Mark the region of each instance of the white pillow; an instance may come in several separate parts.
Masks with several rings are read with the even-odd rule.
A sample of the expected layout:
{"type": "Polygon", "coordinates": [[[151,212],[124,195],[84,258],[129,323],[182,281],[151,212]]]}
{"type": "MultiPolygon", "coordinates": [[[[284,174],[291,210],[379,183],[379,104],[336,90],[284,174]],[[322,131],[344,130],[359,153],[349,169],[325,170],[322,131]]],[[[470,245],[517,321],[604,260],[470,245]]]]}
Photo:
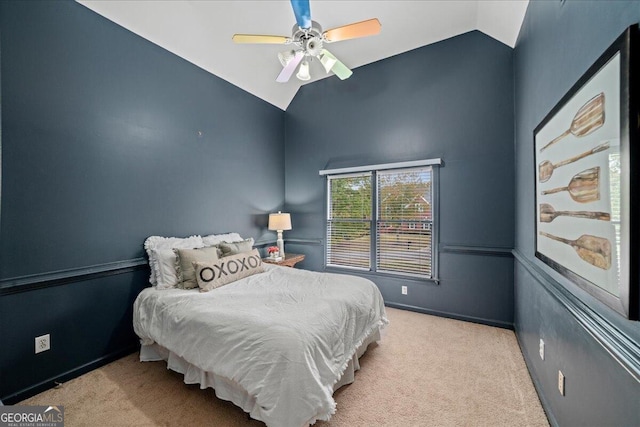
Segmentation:
{"type": "Polygon", "coordinates": [[[152,251],[156,261],[156,289],[167,289],[174,288],[178,282],[178,278],[175,265],[176,261],[176,256],[173,249],[160,249],[152,251]]]}
{"type": "Polygon", "coordinates": [[[159,236],[151,236],[145,240],[144,247],[147,253],[151,270],[150,283],[159,288],[169,288],[174,286],[177,282],[177,278],[175,270],[175,255],[172,249],[191,249],[204,247],[202,237],[198,235],[194,235],[187,238],[180,238],[172,237],[168,238],[159,236]],[[167,267],[167,262],[171,262],[171,268],[167,267]],[[168,256],[169,252],[172,258],[168,256]],[[162,269],[159,265],[162,264],[162,269]]]}
{"type": "Polygon", "coordinates": [[[213,246],[218,244],[222,242],[227,242],[231,243],[245,240],[237,233],[227,233],[225,234],[215,234],[202,237],[203,242],[205,246],[213,246]]]}

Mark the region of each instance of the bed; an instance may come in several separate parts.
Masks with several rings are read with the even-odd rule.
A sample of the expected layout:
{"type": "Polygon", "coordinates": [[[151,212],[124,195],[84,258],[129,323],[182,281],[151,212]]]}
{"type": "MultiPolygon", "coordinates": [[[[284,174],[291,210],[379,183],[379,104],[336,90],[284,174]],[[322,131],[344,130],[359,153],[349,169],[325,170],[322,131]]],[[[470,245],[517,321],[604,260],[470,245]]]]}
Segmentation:
{"type": "Polygon", "coordinates": [[[140,360],[145,361],[166,360],[169,368],[183,374],[185,383],[199,384],[201,388],[213,387],[219,398],[233,402],[255,419],[263,421],[268,426],[298,427],[329,419],[337,409],[332,394],[339,387],[353,381],[355,370],[359,369],[358,360],[369,344],[380,339],[380,331],[387,323],[383,299],[377,287],[371,281],[355,276],[314,272],[262,263],[262,272],[239,279],[208,292],[202,292],[198,289],[160,289],[153,287],[143,290],[134,303],[134,329],[141,341],[140,360]]]}

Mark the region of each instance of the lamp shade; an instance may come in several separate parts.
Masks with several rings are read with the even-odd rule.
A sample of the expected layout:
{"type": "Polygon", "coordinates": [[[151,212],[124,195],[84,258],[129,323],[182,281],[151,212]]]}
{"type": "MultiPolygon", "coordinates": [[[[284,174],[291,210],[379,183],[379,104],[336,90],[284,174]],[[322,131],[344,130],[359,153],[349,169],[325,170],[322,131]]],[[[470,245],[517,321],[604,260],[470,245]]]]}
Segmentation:
{"type": "Polygon", "coordinates": [[[299,70],[296,76],[299,80],[306,81],[310,80],[309,65],[308,61],[303,61],[300,66],[299,70]]]}
{"type": "Polygon", "coordinates": [[[288,51],[279,52],[277,56],[279,60],[283,67],[287,67],[285,66],[294,58],[295,54],[296,53],[292,50],[288,50],[288,51]]]}
{"type": "Polygon", "coordinates": [[[324,68],[327,74],[328,73],[329,73],[335,64],[336,64],[337,60],[336,58],[333,58],[328,55],[324,54],[325,55],[319,56],[320,61],[324,68]]]}
{"type": "Polygon", "coordinates": [[[269,214],[269,218],[268,229],[271,230],[292,230],[291,224],[290,213],[283,213],[279,212],[275,213],[269,214]]]}

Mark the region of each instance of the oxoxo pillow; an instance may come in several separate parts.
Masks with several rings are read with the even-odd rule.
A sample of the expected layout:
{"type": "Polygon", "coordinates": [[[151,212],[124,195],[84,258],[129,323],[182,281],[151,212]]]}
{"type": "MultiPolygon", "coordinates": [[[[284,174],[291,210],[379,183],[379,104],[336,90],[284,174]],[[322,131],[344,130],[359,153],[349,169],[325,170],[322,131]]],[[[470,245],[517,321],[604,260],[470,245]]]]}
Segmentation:
{"type": "Polygon", "coordinates": [[[196,274],[196,280],[201,292],[206,292],[235,281],[264,271],[261,258],[258,251],[255,249],[251,251],[228,256],[220,259],[212,263],[204,263],[198,262],[194,263],[194,267],[196,274]]]}

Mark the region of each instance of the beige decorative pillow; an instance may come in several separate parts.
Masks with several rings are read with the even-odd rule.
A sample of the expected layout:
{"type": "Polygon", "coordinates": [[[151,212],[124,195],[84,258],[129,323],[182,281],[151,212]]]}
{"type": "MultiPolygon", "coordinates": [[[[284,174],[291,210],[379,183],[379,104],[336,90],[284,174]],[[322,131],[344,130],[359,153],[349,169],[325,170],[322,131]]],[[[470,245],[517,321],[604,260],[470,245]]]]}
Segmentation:
{"type": "Polygon", "coordinates": [[[176,256],[176,264],[175,264],[178,281],[176,287],[184,289],[192,289],[198,287],[195,274],[194,263],[197,262],[209,263],[214,262],[219,259],[218,248],[214,246],[215,247],[206,247],[195,249],[174,249],[176,256]]]}
{"type": "Polygon", "coordinates": [[[222,242],[217,245],[220,249],[222,254],[222,257],[226,257],[232,255],[238,254],[244,252],[248,252],[252,250],[254,242],[254,238],[250,238],[243,241],[237,242],[222,242]]]}
{"type": "Polygon", "coordinates": [[[206,292],[235,281],[264,271],[261,258],[257,248],[250,252],[246,252],[221,258],[212,263],[195,262],[194,265],[196,279],[201,292],[206,292]]]}

